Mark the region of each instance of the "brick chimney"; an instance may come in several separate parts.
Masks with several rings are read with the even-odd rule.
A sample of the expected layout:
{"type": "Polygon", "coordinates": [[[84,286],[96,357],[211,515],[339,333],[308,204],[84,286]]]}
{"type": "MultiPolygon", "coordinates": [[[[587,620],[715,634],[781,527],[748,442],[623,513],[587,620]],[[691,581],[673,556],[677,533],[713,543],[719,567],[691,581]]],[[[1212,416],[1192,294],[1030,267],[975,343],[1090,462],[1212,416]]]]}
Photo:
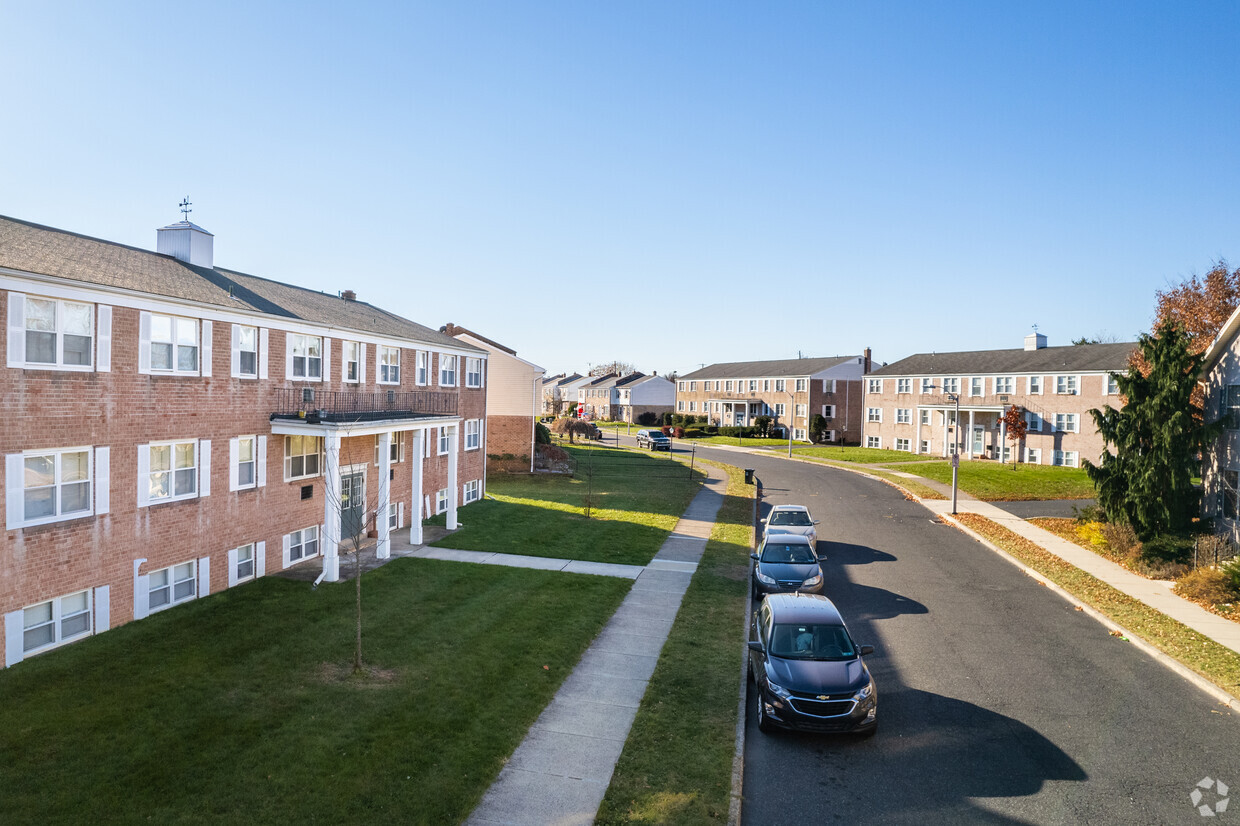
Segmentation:
{"type": "Polygon", "coordinates": [[[341,292],[340,296],[343,300],[350,301],[356,301],[357,297],[356,292],[350,289],[346,289],[341,292]]]}
{"type": "Polygon", "coordinates": [[[464,328],[458,328],[454,323],[450,322],[440,328],[440,332],[452,337],[456,337],[459,333],[464,332],[464,328]]]}
{"type": "Polygon", "coordinates": [[[872,349],[867,347],[863,352],[864,360],[864,374],[870,374],[872,367],[872,349]]]}

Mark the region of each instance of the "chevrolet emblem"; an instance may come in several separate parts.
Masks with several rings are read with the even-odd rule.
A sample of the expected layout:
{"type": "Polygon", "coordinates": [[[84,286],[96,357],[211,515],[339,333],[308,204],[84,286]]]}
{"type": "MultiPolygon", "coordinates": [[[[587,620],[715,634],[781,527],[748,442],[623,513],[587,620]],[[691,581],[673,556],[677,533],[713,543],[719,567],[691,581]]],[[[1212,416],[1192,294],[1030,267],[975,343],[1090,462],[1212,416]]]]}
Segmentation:
{"type": "Polygon", "coordinates": [[[822,700],[824,701],[829,699],[829,695],[818,695],[817,698],[818,700],[822,700]]]}

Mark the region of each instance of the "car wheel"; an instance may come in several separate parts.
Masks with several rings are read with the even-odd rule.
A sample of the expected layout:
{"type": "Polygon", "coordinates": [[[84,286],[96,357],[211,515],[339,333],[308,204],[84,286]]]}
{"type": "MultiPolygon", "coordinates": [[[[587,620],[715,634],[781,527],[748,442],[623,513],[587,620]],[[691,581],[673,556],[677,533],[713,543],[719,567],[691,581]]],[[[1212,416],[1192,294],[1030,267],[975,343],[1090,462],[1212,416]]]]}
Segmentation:
{"type": "Polygon", "coordinates": [[[761,691],[756,691],[757,705],[757,711],[756,709],[758,727],[760,731],[766,734],[770,734],[775,731],[775,727],[769,720],[764,711],[764,705],[761,691]]]}

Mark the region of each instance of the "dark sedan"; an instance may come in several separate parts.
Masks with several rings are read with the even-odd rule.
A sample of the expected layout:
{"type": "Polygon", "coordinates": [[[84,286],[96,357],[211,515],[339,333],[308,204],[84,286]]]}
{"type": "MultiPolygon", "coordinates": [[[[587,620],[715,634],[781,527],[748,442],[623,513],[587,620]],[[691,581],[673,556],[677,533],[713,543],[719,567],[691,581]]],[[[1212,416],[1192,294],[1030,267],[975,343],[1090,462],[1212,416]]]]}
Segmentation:
{"type": "Polygon", "coordinates": [[[750,555],[754,562],[751,580],[751,591],[755,601],[766,594],[791,592],[820,593],[824,584],[818,557],[808,537],[799,535],[778,533],[769,535],[764,538],[757,552],[750,555]]]}
{"type": "Polygon", "coordinates": [[[768,597],[754,613],[749,632],[749,676],[755,687],[758,727],[765,733],[784,728],[815,732],[852,732],[868,737],[877,731],[877,699],[875,685],[861,655],[872,653],[873,646],[855,644],[835,606],[825,596],[804,594],[779,594],[768,597]]]}

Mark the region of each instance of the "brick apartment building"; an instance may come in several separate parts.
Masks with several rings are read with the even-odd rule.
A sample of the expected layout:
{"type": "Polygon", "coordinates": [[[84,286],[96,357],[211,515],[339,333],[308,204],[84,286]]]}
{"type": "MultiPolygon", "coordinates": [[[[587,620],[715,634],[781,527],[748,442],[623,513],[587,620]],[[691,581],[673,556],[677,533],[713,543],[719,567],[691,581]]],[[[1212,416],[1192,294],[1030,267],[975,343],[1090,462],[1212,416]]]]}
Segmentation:
{"type": "Polygon", "coordinates": [[[826,419],[825,442],[840,444],[858,444],[861,438],[862,378],[871,368],[871,355],[868,348],[863,355],[714,364],[677,378],[676,413],[706,415],[710,423],[721,425],[750,425],[758,415],[774,416],[773,428],[782,433],[790,429],[793,440],[808,441],[811,418],[817,414],[826,419]]]}
{"type": "Polygon", "coordinates": [[[576,408],[578,396],[578,388],[593,380],[589,377],[576,373],[568,375],[561,374],[545,379],[543,383],[541,412],[543,416],[558,416],[568,413],[570,408],[576,408]]]}
{"type": "Polygon", "coordinates": [[[412,541],[421,542],[421,519],[440,512],[454,526],[458,507],[483,495],[486,352],[343,294],[341,298],[212,266],[213,236],[185,220],[158,231],[158,254],[0,216],[0,312],[7,321],[0,392],[6,426],[0,434],[0,452],[5,456],[3,546],[0,553],[0,612],[5,618],[5,665],[295,564],[321,565],[326,581],[338,579],[339,544],[366,532],[377,534],[377,554],[387,555],[393,530],[409,526],[412,541]]]}
{"type": "Polygon", "coordinates": [[[968,458],[1010,458],[1011,443],[1001,418],[1012,405],[1023,408],[1028,433],[1019,447],[1018,459],[1026,463],[1079,467],[1081,458],[1096,460],[1105,446],[1087,411],[1107,405],[1119,407],[1117,388],[1108,373],[1125,371],[1134,343],[1118,343],[1049,347],[1043,334],[1027,335],[1023,349],[917,354],[874,371],[866,380],[864,446],[943,456],[956,452],[968,458]],[[958,400],[961,428],[954,426],[958,400]]]}

